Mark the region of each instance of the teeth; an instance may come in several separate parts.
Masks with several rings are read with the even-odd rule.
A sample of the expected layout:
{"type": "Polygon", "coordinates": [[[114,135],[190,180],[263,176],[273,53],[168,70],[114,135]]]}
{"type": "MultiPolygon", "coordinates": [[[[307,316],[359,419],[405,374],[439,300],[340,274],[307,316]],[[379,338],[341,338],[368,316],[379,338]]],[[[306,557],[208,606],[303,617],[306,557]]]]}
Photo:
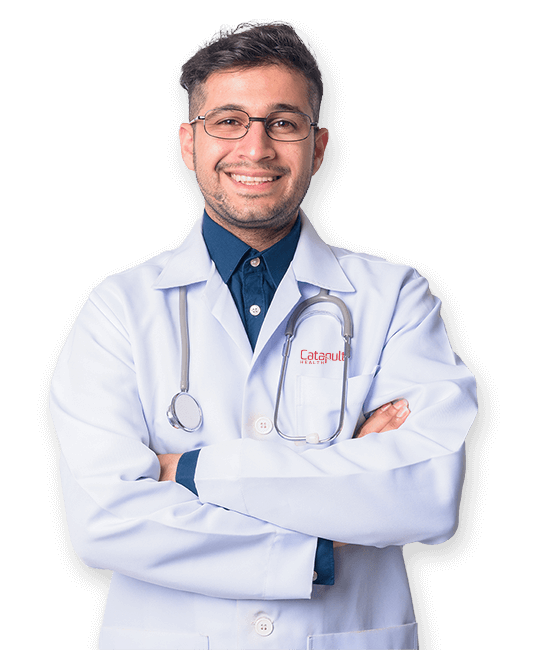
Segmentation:
{"type": "Polygon", "coordinates": [[[231,177],[238,182],[249,185],[254,185],[261,184],[265,182],[273,182],[275,179],[275,177],[258,177],[239,175],[235,174],[231,174],[231,177]]]}

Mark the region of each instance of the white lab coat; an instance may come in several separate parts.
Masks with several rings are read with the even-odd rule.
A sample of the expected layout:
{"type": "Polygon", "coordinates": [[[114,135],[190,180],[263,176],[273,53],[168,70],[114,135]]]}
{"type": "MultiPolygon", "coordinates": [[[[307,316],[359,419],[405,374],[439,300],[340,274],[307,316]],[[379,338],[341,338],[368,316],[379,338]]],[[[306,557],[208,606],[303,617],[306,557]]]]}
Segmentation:
{"type": "MultiPolygon", "coordinates": [[[[258,650],[417,649],[417,632],[401,546],[416,541],[432,544],[446,540],[455,532],[464,473],[464,439],[475,415],[475,388],[472,376],[451,349],[439,314],[440,302],[429,293],[427,283],[413,269],[325,245],[305,216],[296,255],[273,299],[253,353],[229,291],[209,258],[198,222],[181,247],[107,279],[89,296],[66,343],[53,378],[51,408],[62,451],[61,468],[70,533],[76,551],[88,565],[114,570],[100,641],[102,650],[258,650]],[[287,317],[301,299],[315,294],[321,286],[345,300],[355,323],[345,425],[337,441],[316,446],[286,442],[267,426],[272,419],[287,317]],[[178,286],[187,285],[190,347],[190,391],[203,407],[203,427],[192,435],[172,428],[165,413],[179,387],[181,362],[178,286]],[[351,439],[362,408],[367,413],[399,396],[409,399],[411,414],[400,430],[351,439]],[[181,452],[201,448],[195,479],[199,497],[174,482],[160,482],[157,454],[181,452]],[[317,537],[351,544],[335,550],[335,586],[312,584],[317,537]]],[[[295,338],[282,399],[281,430],[299,435],[317,431],[324,438],[336,429],[342,361],[331,360],[343,347],[338,320],[322,313],[336,308],[318,306],[301,322],[295,338]]]]}

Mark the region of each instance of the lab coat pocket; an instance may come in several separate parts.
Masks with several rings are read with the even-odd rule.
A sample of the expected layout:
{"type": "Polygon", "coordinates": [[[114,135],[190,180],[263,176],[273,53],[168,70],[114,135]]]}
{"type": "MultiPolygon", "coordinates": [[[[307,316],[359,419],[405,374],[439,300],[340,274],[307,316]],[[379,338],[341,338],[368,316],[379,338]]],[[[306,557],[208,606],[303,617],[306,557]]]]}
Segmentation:
{"type": "Polygon", "coordinates": [[[165,632],[158,630],[153,630],[104,626],[101,632],[99,648],[103,650],[209,650],[208,637],[193,633],[171,632],[165,632]]]}
{"type": "Polygon", "coordinates": [[[417,623],[412,623],[406,625],[396,626],[385,628],[343,633],[319,635],[308,637],[307,650],[417,650],[417,623]]]}
{"type": "MultiPolygon", "coordinates": [[[[305,436],[318,433],[320,440],[325,440],[335,433],[340,423],[340,418],[342,394],[342,379],[335,378],[301,375],[297,377],[296,392],[296,421],[297,435],[305,436]]],[[[369,390],[374,373],[348,378],[346,406],[342,431],[342,438],[348,438],[352,436],[366,396],[369,390]]]]}

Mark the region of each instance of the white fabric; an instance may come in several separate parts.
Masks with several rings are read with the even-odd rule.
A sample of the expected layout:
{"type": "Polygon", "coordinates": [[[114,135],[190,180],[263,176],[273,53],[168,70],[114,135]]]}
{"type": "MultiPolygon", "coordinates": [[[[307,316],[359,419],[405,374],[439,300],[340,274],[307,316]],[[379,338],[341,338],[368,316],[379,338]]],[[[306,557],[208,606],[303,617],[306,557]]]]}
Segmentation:
{"type": "MultiPolygon", "coordinates": [[[[62,450],[61,466],[72,542],[85,563],[114,571],[101,639],[101,649],[209,648],[219,650],[354,648],[417,648],[415,622],[402,555],[402,545],[411,542],[439,543],[455,533],[464,471],[464,439],[475,415],[475,388],[472,376],[451,350],[439,312],[441,303],[429,293],[427,283],[413,269],[326,246],[305,217],[296,255],[274,297],[253,353],[232,298],[207,254],[199,221],[181,247],[106,280],[93,292],[81,312],[60,357],[52,386],[51,408],[62,450]],[[261,417],[272,419],[286,321],[295,304],[324,287],[343,299],[352,313],[354,326],[346,418],[341,436],[332,444],[313,446],[285,442],[273,431],[259,434],[254,423],[261,417]],[[181,378],[178,288],[187,284],[190,349],[190,390],[203,408],[203,427],[191,435],[171,427],[165,414],[181,378]],[[351,439],[362,408],[366,413],[399,396],[408,399],[412,413],[400,430],[351,439]],[[201,448],[195,479],[199,498],[178,484],[159,481],[159,453],[180,453],[201,448]],[[335,551],[335,586],[313,586],[313,567],[317,537],[351,543],[335,551]],[[267,636],[258,635],[253,624],[260,616],[270,619],[274,630],[267,636]]],[[[344,348],[337,319],[320,312],[302,320],[294,340],[282,401],[281,430],[330,434],[337,427],[341,365],[336,353],[344,348]]]]}

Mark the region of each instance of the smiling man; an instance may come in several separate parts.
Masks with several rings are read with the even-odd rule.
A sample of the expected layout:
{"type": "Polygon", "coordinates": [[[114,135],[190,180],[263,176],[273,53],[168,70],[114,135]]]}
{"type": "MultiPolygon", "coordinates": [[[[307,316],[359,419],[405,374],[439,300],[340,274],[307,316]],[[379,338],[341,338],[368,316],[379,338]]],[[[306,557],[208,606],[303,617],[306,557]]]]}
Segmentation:
{"type": "Polygon", "coordinates": [[[183,161],[195,173],[204,201],[204,213],[182,245],[99,284],[82,310],[62,352],[53,381],[51,408],[62,450],[61,467],[70,532],[76,550],[87,564],[114,571],[100,639],[101,650],[398,650],[417,649],[417,629],[402,553],[404,543],[446,541],[456,530],[464,470],[464,439],[476,412],[474,378],[451,349],[440,316],[440,304],[416,270],[326,245],[299,206],[324,159],[329,133],[318,124],[323,85],[315,58],[288,24],[242,26],[213,40],[184,64],[181,82],[189,94],[189,119],[179,130],[183,161]]]}
{"type": "Polygon", "coordinates": [[[179,129],[183,159],[188,167],[194,170],[205,201],[206,212],[215,221],[257,249],[267,247],[282,239],[292,227],[298,215],[300,205],[309,187],[311,178],[321,166],[328,138],[327,129],[318,129],[312,117],[309,83],[298,70],[277,63],[248,68],[243,67],[213,73],[206,80],[201,100],[196,107],[200,114],[179,129]]]}

